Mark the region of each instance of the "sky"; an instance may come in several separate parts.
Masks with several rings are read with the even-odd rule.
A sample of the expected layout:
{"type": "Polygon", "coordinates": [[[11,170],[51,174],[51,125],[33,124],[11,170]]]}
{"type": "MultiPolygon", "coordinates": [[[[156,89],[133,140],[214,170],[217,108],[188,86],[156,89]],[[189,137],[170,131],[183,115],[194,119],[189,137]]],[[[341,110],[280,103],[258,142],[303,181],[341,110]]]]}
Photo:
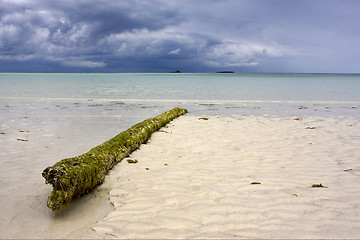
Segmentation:
{"type": "Polygon", "coordinates": [[[354,0],[75,0],[0,0],[0,72],[170,72],[178,69],[184,72],[209,72],[226,71],[270,73],[274,72],[347,73],[360,73],[360,0],[354,0]]]}

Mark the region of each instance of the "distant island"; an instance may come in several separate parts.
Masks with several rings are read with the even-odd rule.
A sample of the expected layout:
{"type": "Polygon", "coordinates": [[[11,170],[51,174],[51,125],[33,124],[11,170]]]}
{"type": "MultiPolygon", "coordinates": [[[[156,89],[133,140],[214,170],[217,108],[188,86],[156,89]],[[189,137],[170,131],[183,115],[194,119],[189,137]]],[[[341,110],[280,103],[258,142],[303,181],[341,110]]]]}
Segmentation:
{"type": "Polygon", "coordinates": [[[182,72],[178,69],[174,72],[169,72],[172,73],[180,73],[182,72]]]}
{"type": "Polygon", "coordinates": [[[215,72],[218,73],[235,73],[232,71],[218,71],[220,72],[215,72]]]}

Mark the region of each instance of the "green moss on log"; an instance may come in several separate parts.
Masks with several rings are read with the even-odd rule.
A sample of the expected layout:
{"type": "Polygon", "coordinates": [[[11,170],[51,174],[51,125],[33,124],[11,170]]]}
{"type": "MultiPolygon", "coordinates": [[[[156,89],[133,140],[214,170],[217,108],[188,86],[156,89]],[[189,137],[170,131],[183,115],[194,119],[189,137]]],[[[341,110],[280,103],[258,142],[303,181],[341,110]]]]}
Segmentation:
{"type": "Polygon", "coordinates": [[[54,211],[59,210],[62,206],[66,206],[72,199],[85,195],[104,181],[105,176],[113,166],[127,156],[150,138],[151,134],[163,127],[175,118],[187,113],[187,109],[175,108],[156,117],[148,119],[140,123],[136,124],[127,130],[119,134],[113,138],[94,148],[82,155],[75,157],[61,160],[54,165],[47,168],[43,171],[42,175],[45,179],[45,183],[53,185],[53,190],[48,199],[47,206],[54,211]]]}

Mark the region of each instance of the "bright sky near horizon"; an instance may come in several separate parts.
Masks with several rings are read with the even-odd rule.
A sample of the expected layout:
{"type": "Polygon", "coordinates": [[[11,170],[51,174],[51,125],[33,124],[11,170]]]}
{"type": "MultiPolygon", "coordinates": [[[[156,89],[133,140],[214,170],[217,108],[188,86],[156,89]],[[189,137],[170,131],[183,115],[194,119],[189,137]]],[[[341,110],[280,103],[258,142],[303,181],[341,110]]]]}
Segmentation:
{"type": "Polygon", "coordinates": [[[183,0],[56,0],[0,0],[0,72],[170,72],[179,69],[184,72],[213,72],[227,70],[239,72],[313,72],[360,73],[360,1],[356,0],[183,0]]]}

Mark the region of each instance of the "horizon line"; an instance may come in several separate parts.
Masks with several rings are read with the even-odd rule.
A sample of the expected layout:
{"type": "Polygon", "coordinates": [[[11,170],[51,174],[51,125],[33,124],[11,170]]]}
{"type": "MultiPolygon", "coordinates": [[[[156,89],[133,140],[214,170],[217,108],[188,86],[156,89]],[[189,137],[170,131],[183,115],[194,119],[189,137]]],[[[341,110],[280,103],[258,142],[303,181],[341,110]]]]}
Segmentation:
{"type": "Polygon", "coordinates": [[[173,72],[0,72],[0,74],[172,74],[176,75],[187,74],[217,74],[222,75],[222,74],[226,75],[237,74],[324,74],[353,75],[360,74],[360,72],[234,72],[221,71],[219,72],[179,72],[181,73],[173,72]]]}

